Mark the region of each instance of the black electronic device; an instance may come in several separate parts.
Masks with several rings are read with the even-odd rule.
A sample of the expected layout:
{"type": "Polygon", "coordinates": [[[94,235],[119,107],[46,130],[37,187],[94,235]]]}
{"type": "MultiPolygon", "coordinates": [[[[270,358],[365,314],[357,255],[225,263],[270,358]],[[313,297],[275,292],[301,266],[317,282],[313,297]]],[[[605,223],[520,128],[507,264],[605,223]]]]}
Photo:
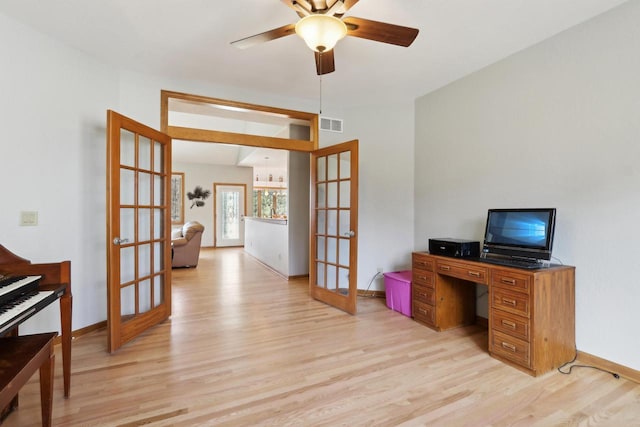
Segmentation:
{"type": "Polygon", "coordinates": [[[490,209],[488,213],[482,252],[484,256],[493,254],[508,257],[535,260],[550,260],[554,236],[556,212],[556,208],[537,208],[533,209],[490,209]]]}
{"type": "Polygon", "coordinates": [[[436,255],[440,255],[454,257],[479,257],[480,253],[480,245],[479,241],[474,241],[450,238],[437,238],[435,239],[429,239],[428,244],[429,253],[436,255]]]}

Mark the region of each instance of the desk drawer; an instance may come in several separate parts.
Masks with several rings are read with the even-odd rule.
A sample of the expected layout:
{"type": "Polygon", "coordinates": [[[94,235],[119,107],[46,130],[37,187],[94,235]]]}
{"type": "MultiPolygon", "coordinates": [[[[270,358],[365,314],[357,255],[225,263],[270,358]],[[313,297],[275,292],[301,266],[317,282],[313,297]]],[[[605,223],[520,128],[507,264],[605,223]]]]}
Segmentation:
{"type": "Polygon", "coordinates": [[[434,288],[434,273],[428,271],[413,269],[412,272],[412,277],[413,283],[421,286],[430,288],[434,288]]]}
{"type": "Polygon", "coordinates": [[[491,275],[491,285],[503,288],[523,292],[530,294],[530,280],[531,276],[526,274],[520,274],[512,271],[493,269],[491,275]]]}
{"type": "Polygon", "coordinates": [[[426,287],[420,286],[413,284],[413,301],[417,301],[434,306],[435,304],[435,290],[431,287],[426,287]]]}
{"type": "Polygon", "coordinates": [[[490,344],[490,353],[503,357],[526,367],[530,367],[530,344],[524,341],[496,331],[494,331],[492,335],[492,341],[490,344]]]}
{"type": "Polygon", "coordinates": [[[530,341],[529,319],[495,309],[491,313],[492,320],[491,320],[493,331],[497,330],[509,335],[516,337],[528,342],[530,341]]]}
{"type": "Polygon", "coordinates": [[[430,258],[428,254],[416,253],[414,252],[412,255],[412,269],[417,269],[434,272],[434,260],[430,258]]]}
{"type": "Polygon", "coordinates": [[[449,276],[451,276],[477,283],[487,284],[487,269],[482,267],[477,267],[474,265],[457,264],[453,262],[438,260],[436,264],[436,269],[437,273],[449,276]]]}
{"type": "Polygon", "coordinates": [[[415,320],[425,323],[431,326],[435,326],[435,310],[434,306],[417,301],[413,300],[413,309],[412,313],[415,320]]]}
{"type": "Polygon", "coordinates": [[[498,309],[529,318],[530,310],[529,295],[518,292],[514,292],[495,287],[491,289],[492,299],[492,308],[498,309]]]}

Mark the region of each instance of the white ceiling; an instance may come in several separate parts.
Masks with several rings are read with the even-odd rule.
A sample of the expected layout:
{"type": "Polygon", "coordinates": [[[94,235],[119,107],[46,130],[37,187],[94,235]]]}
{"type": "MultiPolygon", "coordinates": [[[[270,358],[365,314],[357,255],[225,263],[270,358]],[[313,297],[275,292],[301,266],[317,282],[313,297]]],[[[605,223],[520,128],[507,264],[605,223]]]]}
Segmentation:
{"type": "MultiPolygon", "coordinates": [[[[294,11],[278,0],[0,0],[0,12],[16,19],[67,44],[110,63],[153,75],[200,80],[220,85],[252,89],[292,98],[318,99],[319,80],[315,72],[313,54],[297,36],[293,35],[242,50],[232,47],[229,42],[294,22],[299,18],[294,11]]],[[[339,42],[335,49],[336,71],[322,78],[323,103],[351,106],[396,100],[412,100],[599,14],[627,0],[360,0],[346,15],[418,28],[420,32],[412,46],[406,48],[349,37],[339,42]]]]}
{"type": "MultiPolygon", "coordinates": [[[[296,98],[317,99],[319,89],[313,55],[301,39],[294,35],[242,50],[229,46],[232,41],[294,22],[299,18],[294,11],[278,0],[0,0],[0,12],[13,17],[57,39],[109,62],[148,73],[208,81],[216,84],[250,88],[296,98]]],[[[338,98],[340,105],[355,105],[399,97],[413,99],[625,2],[617,0],[360,0],[346,15],[418,28],[420,32],[413,45],[406,48],[350,37],[343,39],[335,48],[336,71],[323,77],[323,102],[338,98]]]]}

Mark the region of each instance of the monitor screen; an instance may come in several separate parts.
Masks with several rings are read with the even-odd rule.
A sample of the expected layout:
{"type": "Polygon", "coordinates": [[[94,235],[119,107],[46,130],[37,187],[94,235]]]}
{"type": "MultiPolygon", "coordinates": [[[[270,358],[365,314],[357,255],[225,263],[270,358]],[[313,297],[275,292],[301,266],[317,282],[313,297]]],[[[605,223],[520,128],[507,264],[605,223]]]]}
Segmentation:
{"type": "Polygon", "coordinates": [[[517,256],[545,259],[550,259],[554,233],[555,221],[555,208],[550,208],[546,209],[492,209],[488,212],[483,251],[487,253],[496,253],[504,255],[517,256]]]}

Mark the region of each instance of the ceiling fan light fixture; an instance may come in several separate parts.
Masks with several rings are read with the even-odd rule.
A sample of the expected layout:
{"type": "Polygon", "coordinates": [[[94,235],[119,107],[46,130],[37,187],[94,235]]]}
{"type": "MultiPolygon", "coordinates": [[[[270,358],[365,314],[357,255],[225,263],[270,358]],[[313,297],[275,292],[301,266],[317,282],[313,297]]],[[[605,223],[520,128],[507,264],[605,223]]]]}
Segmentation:
{"type": "Polygon", "coordinates": [[[320,14],[313,14],[305,17],[299,20],[295,27],[295,32],[303,39],[310,49],[321,53],[333,49],[338,41],[344,37],[347,32],[347,28],[344,22],[340,19],[333,16],[320,14]]]}

